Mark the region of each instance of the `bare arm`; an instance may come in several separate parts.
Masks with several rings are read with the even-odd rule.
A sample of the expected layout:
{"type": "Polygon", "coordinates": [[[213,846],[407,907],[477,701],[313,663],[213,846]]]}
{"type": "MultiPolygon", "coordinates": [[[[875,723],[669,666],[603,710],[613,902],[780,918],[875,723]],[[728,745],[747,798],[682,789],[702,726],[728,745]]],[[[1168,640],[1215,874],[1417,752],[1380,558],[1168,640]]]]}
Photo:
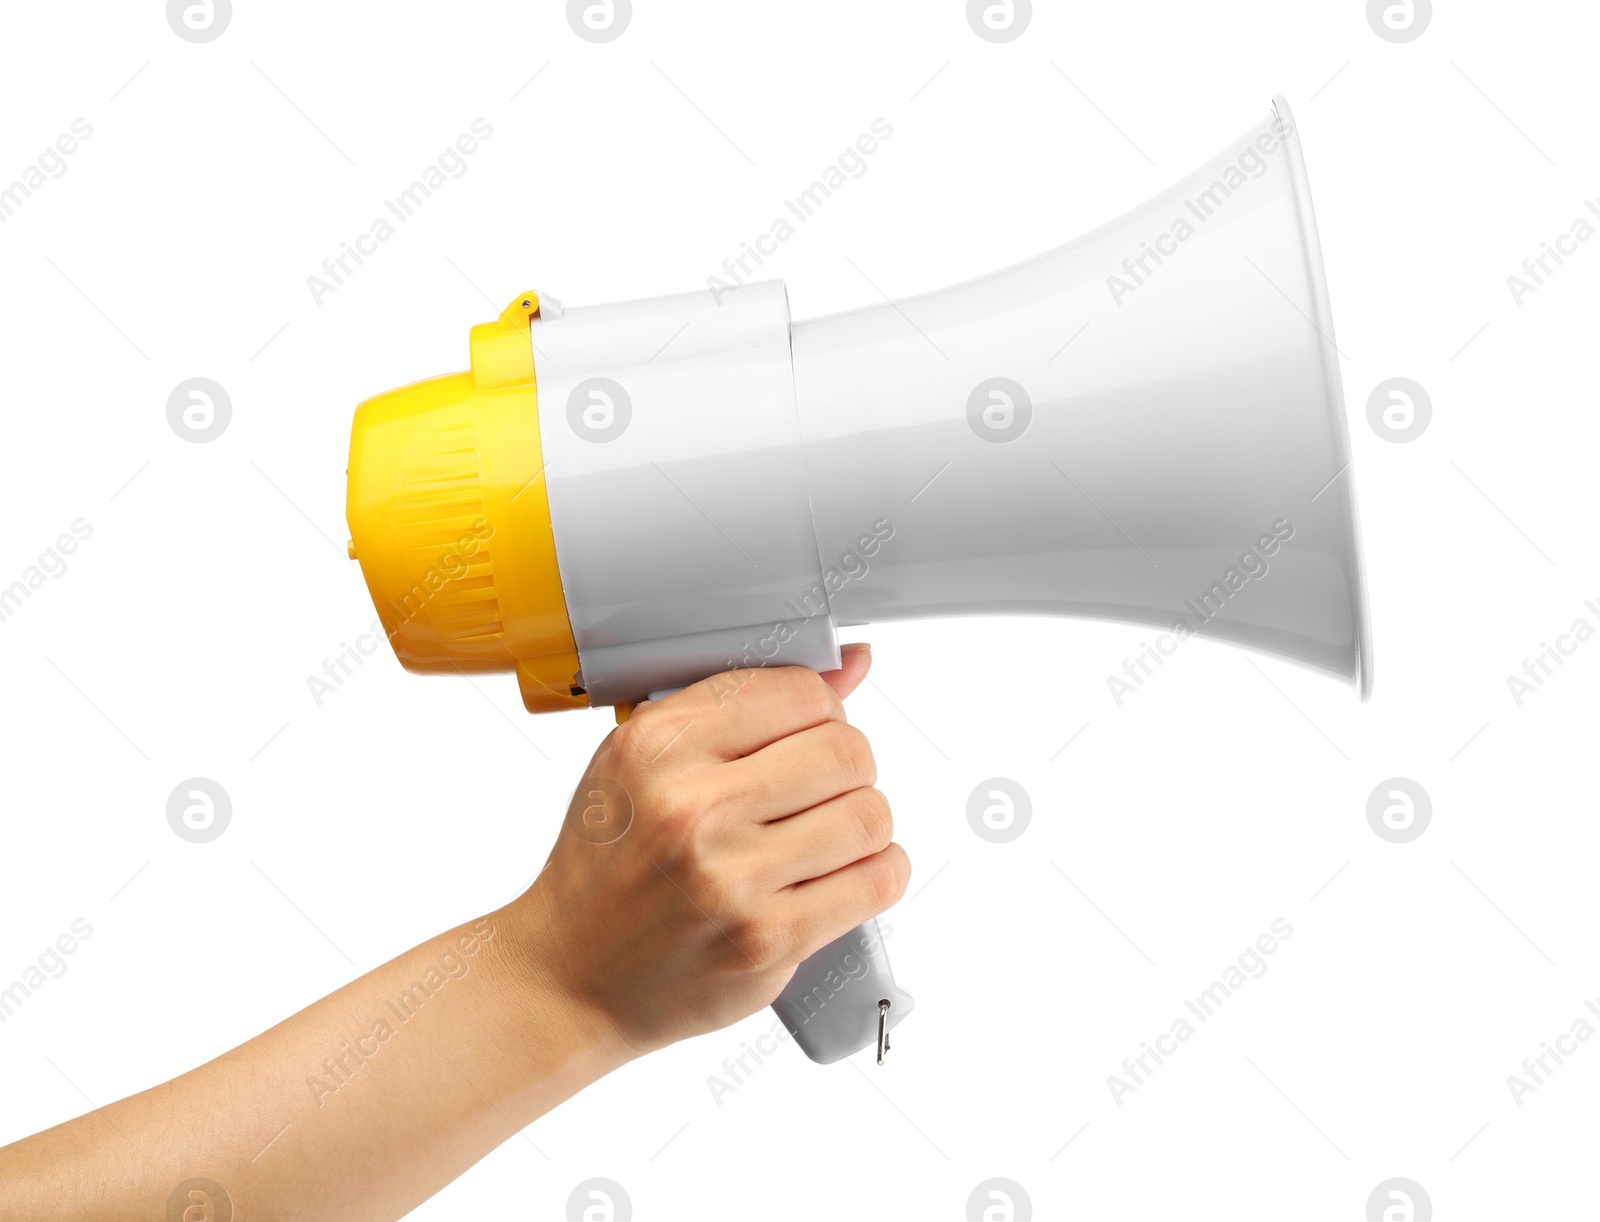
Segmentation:
{"type": "Polygon", "coordinates": [[[175,1216],[205,1222],[234,1217],[398,1219],[559,1102],[637,1055],[738,1020],[774,1000],[800,960],[900,897],[909,876],[864,738],[844,722],[841,699],[863,679],[871,656],[862,651],[824,683],[798,669],[735,672],[641,709],[595,753],[545,870],[519,900],[406,952],[232,1051],[170,1082],[0,1149],[0,1216],[107,1220],[175,1216]]]}
{"type": "MultiPolygon", "coordinates": [[[[605,1021],[537,974],[537,933],[510,907],[419,945],[231,1051],[183,1076],[0,1150],[0,1195],[15,1216],[94,1219],[165,1218],[174,1191],[189,1205],[202,1206],[221,1188],[238,1216],[283,1217],[396,1218],[415,1207],[515,1132],[632,1056],[605,1021]]],[[[189,1215],[193,1222],[217,1222],[229,1214],[216,1200],[189,1215]]]]}

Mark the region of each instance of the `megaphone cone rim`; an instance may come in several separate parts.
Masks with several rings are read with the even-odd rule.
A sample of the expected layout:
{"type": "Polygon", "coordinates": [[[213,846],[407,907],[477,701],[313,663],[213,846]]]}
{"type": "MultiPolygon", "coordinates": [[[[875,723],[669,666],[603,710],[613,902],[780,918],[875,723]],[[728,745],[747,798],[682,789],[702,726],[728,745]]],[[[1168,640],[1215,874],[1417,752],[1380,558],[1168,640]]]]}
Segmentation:
{"type": "Polygon", "coordinates": [[[1272,97],[1272,109],[1285,133],[1285,144],[1315,305],[1313,324],[1323,340],[1322,353],[1329,409],[1332,414],[1339,467],[1334,479],[1343,478],[1348,482],[1352,614],[1356,630],[1358,669],[1353,681],[1363,702],[1370,698],[1373,686],[1373,646],[1349,428],[1335,339],[1327,279],[1299,130],[1285,96],[1279,94],[1272,97]]]}

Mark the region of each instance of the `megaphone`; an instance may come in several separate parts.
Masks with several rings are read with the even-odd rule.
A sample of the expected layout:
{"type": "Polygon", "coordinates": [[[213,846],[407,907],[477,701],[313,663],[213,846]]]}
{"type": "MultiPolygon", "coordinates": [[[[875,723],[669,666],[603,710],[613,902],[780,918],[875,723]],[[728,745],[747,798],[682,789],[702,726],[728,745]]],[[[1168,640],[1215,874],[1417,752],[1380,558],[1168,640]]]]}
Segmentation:
{"type": "MultiPolygon", "coordinates": [[[[781,281],[726,286],[642,301],[568,309],[531,290],[470,334],[471,370],[382,393],[357,408],[347,478],[351,543],[394,651],[410,671],[514,671],[529,711],[632,705],[716,674],[753,665],[839,666],[839,629],[930,616],[1019,613],[1109,619],[1160,629],[1158,643],[1210,637],[1305,664],[1370,692],[1372,665],[1348,435],[1331,312],[1300,140],[1281,96],[1268,116],[1168,190],[1092,233],[1022,264],[931,294],[794,324],[781,281]]],[[[895,983],[875,921],[807,959],[773,1007],[812,1060],[832,1062],[877,1042],[879,1059],[913,1002],[895,983]]]]}

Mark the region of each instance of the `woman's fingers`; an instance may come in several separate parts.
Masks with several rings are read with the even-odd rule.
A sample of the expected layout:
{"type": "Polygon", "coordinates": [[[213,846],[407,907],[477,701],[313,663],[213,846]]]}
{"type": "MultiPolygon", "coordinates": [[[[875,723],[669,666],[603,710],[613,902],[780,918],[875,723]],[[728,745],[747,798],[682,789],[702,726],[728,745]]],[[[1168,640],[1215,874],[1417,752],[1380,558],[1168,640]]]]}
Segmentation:
{"type": "Polygon", "coordinates": [[[725,764],[725,775],[740,798],[740,810],[749,821],[760,824],[792,816],[850,791],[875,784],[877,777],[876,763],[867,737],[858,729],[838,720],[800,731],[739,760],[725,764]]]}
{"type": "Polygon", "coordinates": [[[703,759],[730,761],[749,755],[772,743],[828,721],[844,721],[842,702],[833,685],[806,667],[786,666],[777,668],[735,670],[703,680],[661,700],[642,703],[629,720],[632,735],[659,745],[661,759],[671,750],[681,760],[693,754],[703,759]]]}
{"type": "Polygon", "coordinates": [[[903,896],[912,873],[909,858],[901,845],[892,843],[879,852],[819,878],[796,884],[782,898],[781,906],[789,953],[800,961],[897,902],[903,896]]]}
{"type": "Polygon", "coordinates": [[[872,663],[871,646],[867,643],[851,643],[841,647],[841,668],[835,671],[824,672],[822,677],[835,691],[841,700],[845,699],[865,680],[872,663]]]}
{"type": "Polygon", "coordinates": [[[893,840],[893,818],[887,798],[876,788],[860,788],[829,800],[813,808],[761,828],[762,855],[768,877],[776,887],[791,886],[822,877],[883,851],[893,840]]]}

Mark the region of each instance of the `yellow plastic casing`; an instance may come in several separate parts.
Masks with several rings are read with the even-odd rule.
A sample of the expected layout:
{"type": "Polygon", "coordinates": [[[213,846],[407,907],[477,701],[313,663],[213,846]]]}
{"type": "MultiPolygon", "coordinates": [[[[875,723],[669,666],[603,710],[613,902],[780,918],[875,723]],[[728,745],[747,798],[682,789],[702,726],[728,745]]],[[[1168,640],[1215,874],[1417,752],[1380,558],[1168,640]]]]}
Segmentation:
{"type": "Polygon", "coordinates": [[[544,471],[530,324],[540,309],[537,295],[528,291],[514,300],[497,320],[471,329],[471,370],[418,382],[361,402],[352,429],[347,495],[351,558],[358,558],[380,619],[397,657],[408,670],[429,673],[472,673],[516,670],[525,707],[532,713],[589,706],[578,681],[579,660],[560,578],[544,471]]]}

